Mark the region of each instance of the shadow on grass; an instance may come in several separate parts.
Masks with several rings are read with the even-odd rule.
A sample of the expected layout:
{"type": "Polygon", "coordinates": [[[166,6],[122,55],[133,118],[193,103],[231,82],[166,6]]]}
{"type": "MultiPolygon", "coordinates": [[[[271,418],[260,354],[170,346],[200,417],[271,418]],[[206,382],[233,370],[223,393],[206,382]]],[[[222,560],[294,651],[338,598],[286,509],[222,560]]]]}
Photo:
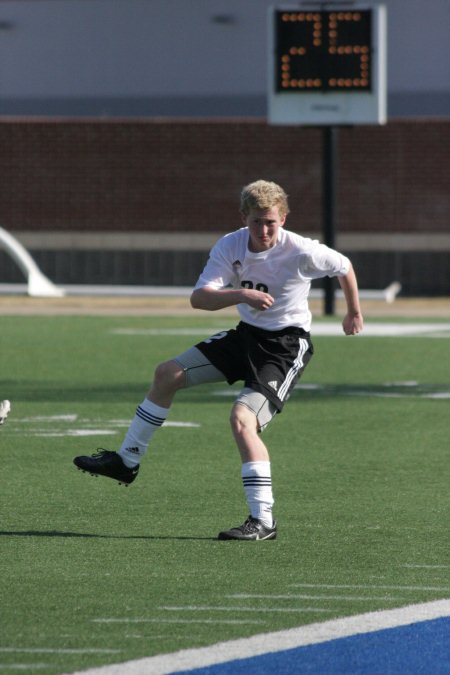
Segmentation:
{"type": "Polygon", "coordinates": [[[88,538],[138,540],[174,540],[172,541],[180,540],[207,541],[216,540],[216,537],[172,536],[146,535],[113,535],[71,532],[66,532],[54,530],[45,531],[31,530],[26,530],[22,531],[0,531],[0,536],[12,536],[35,537],[60,538],[88,538]]]}
{"type": "MultiPolygon", "coordinates": [[[[114,384],[110,383],[86,383],[78,385],[55,382],[11,381],[2,381],[3,391],[8,392],[8,399],[23,402],[29,402],[84,403],[126,403],[137,404],[148,390],[148,383],[143,382],[114,384]]],[[[416,382],[368,383],[314,383],[301,380],[291,394],[297,399],[305,401],[343,396],[362,397],[411,397],[415,396],[448,397],[449,388],[446,384],[416,382]]],[[[176,400],[195,403],[231,403],[237,395],[244,383],[238,382],[230,387],[225,383],[202,385],[197,388],[179,391],[176,400]]]]}
{"type": "Polygon", "coordinates": [[[11,381],[2,380],[2,390],[8,393],[8,399],[23,402],[33,402],[38,401],[42,403],[46,402],[67,403],[105,402],[130,401],[134,403],[148,390],[148,382],[112,384],[108,383],[98,384],[87,382],[79,386],[60,381],[38,382],[30,380],[21,380],[11,381]]]}

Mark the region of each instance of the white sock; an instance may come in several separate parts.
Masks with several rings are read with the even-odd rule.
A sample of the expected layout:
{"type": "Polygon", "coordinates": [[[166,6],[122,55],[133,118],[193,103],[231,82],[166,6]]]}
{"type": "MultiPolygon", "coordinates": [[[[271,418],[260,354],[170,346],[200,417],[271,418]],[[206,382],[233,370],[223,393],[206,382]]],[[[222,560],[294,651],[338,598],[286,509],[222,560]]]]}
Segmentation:
{"type": "Polygon", "coordinates": [[[241,474],[245,492],[251,516],[259,520],[268,527],[272,527],[273,523],[272,509],[274,501],[272,491],[271,468],[270,462],[265,461],[243,463],[241,474]]]}
{"type": "Polygon", "coordinates": [[[136,413],[129,427],[120,449],[119,453],[125,465],[131,468],[139,464],[146,452],[150,440],[153,435],[163,424],[170,410],[156,405],[147,399],[145,399],[137,408],[136,413]]]}

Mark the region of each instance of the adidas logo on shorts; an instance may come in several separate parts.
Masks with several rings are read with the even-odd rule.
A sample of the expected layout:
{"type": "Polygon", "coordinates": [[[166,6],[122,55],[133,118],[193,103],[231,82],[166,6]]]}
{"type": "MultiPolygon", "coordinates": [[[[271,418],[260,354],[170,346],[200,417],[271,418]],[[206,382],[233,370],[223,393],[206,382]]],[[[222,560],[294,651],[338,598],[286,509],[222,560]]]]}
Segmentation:
{"type": "Polygon", "coordinates": [[[271,381],[267,383],[269,384],[268,385],[276,391],[278,390],[278,382],[276,381],[271,381]]]}

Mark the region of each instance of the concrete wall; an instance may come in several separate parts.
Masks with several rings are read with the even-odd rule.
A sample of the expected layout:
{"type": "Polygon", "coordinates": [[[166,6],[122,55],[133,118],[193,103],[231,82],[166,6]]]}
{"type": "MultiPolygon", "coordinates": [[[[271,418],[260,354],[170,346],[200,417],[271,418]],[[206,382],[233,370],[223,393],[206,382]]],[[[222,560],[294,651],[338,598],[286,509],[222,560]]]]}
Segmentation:
{"type": "MultiPolygon", "coordinates": [[[[292,6],[298,3],[263,0],[1,0],[0,6],[0,115],[135,116],[213,116],[266,115],[268,52],[267,12],[270,6],[292,6]]],[[[450,108],[450,44],[448,30],[450,16],[448,0],[384,0],[388,14],[388,111],[390,116],[448,115],[450,108]]]]}

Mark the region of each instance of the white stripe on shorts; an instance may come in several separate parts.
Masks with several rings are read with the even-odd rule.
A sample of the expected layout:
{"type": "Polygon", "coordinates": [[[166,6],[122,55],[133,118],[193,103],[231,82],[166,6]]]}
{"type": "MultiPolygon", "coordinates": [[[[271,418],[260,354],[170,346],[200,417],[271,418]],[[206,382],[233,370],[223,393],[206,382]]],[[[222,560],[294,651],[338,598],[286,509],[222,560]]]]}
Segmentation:
{"type": "Polygon", "coordinates": [[[299,338],[299,352],[292,366],[288,372],[284,381],[280,387],[277,394],[279,399],[282,401],[284,401],[288,393],[293,380],[304,365],[303,359],[304,355],[309,349],[309,344],[307,340],[303,338],[299,338]]]}

